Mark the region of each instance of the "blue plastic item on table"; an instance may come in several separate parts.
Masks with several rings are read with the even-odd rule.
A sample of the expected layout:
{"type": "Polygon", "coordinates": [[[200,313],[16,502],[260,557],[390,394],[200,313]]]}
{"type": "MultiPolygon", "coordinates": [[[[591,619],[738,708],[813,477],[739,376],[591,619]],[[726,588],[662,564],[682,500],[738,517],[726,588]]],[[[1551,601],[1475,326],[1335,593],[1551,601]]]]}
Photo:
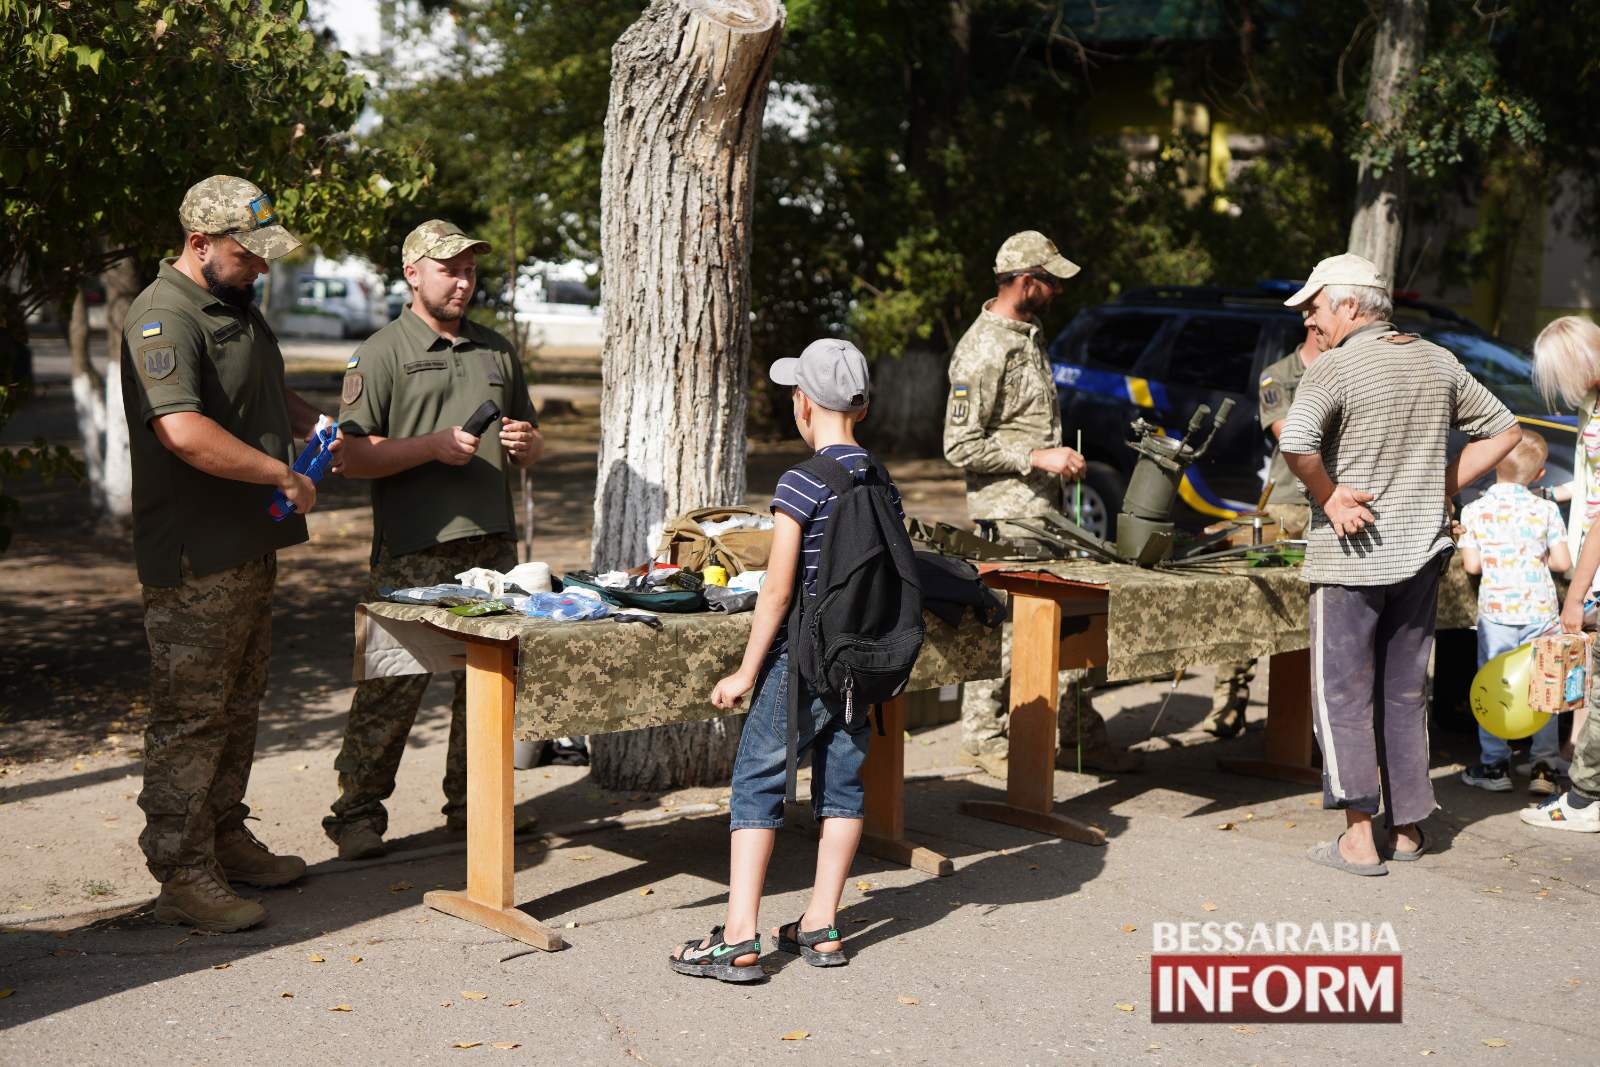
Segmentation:
{"type": "MultiPolygon", "coordinates": [[[[337,435],[337,425],[329,419],[325,427],[319,418],[319,425],[294,463],[293,471],[304,475],[314,483],[319,483],[333,459],[330,447],[337,435]]],[[[296,507],[281,490],[276,490],[273,496],[268,509],[273,521],[280,522],[296,511],[296,507]]]]}
{"type": "Polygon", "coordinates": [[[546,618],[559,621],[578,621],[604,618],[611,613],[607,603],[588,596],[548,592],[540,592],[529,596],[523,608],[525,615],[536,618],[546,618]]]}

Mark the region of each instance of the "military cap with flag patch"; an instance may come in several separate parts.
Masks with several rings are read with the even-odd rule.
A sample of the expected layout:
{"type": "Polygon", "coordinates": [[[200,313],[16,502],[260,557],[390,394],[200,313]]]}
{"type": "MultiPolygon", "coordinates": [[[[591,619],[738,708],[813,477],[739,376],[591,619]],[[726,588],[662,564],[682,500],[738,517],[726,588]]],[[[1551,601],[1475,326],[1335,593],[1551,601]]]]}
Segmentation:
{"type": "Polygon", "coordinates": [[[1043,270],[1060,279],[1068,279],[1080,272],[1080,267],[1061,255],[1055,244],[1038,231],[1029,230],[1014,234],[1003,243],[996,256],[994,270],[997,275],[1002,275],[1038,269],[1043,270]]]}
{"type": "Polygon", "coordinates": [[[402,250],[402,264],[408,266],[423,258],[445,260],[469,249],[479,253],[489,253],[492,249],[488,243],[465,235],[457,225],[442,219],[433,219],[419,225],[406,237],[402,250]]]}
{"type": "Polygon", "coordinates": [[[280,223],[272,198],[248,180],[228,175],[215,175],[192,186],[185,195],[179,210],[179,219],[186,231],[216,236],[231,236],[248,251],[269,260],[278,258],[296,250],[302,243],[280,223]]]}

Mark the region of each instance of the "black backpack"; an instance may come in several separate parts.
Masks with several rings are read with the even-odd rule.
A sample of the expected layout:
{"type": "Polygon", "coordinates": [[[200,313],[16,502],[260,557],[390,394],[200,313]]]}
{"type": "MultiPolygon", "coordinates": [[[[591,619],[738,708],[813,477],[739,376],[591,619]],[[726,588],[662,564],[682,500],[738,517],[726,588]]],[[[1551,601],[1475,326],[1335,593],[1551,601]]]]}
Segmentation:
{"type": "Polygon", "coordinates": [[[923,642],[922,591],[911,542],[894,506],[888,473],[876,462],[866,467],[859,483],[849,469],[833,458],[819,454],[797,468],[826,485],[836,498],[820,546],[814,595],[805,590],[803,556],[797,578],[797,592],[788,622],[788,645],[791,671],[786,774],[787,796],[794,800],[797,759],[799,678],[817,695],[844,703],[845,728],[855,731],[866,727],[867,709],[899,694],[907,683],[923,642]]]}

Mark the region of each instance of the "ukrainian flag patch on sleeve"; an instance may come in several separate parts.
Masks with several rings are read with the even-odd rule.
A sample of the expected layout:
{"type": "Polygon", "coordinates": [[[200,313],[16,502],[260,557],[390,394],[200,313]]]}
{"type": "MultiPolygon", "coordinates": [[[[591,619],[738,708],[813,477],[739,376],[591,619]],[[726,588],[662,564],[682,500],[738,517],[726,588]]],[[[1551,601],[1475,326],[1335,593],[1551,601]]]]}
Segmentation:
{"type": "Polygon", "coordinates": [[[159,336],[162,332],[162,325],[160,321],[142,324],[140,328],[142,338],[147,338],[159,336]]]}
{"type": "Polygon", "coordinates": [[[352,355],[347,362],[347,371],[357,368],[359,361],[359,355],[352,355]]]}

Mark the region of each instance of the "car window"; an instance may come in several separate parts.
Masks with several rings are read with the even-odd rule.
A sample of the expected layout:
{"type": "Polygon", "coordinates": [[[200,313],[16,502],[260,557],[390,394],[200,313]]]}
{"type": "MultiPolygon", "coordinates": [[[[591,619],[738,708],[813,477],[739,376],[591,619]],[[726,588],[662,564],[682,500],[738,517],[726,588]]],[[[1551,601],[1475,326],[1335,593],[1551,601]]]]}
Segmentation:
{"type": "Polygon", "coordinates": [[[332,279],[327,282],[327,286],[326,295],[331,298],[343,298],[347,296],[348,289],[345,281],[337,279],[332,279]]]}
{"type": "Polygon", "coordinates": [[[1101,367],[1122,372],[1130,372],[1164,323],[1166,317],[1157,315],[1123,314],[1107,316],[1096,325],[1086,340],[1084,349],[1086,362],[1101,367]]]}
{"type": "Polygon", "coordinates": [[[1427,338],[1451,351],[1474,377],[1493,393],[1515,413],[1532,414],[1548,411],[1532,383],[1532,362],[1527,356],[1489,337],[1457,330],[1435,329],[1424,332],[1427,338]]]}
{"type": "Polygon", "coordinates": [[[1170,385],[1183,385],[1247,395],[1251,392],[1255,353],[1262,326],[1261,322],[1235,317],[1196,315],[1187,320],[1175,341],[1169,359],[1166,381],[1170,385]]]}
{"type": "Polygon", "coordinates": [[[317,279],[302,279],[299,284],[299,299],[307,301],[313,301],[319,298],[317,279]]]}

